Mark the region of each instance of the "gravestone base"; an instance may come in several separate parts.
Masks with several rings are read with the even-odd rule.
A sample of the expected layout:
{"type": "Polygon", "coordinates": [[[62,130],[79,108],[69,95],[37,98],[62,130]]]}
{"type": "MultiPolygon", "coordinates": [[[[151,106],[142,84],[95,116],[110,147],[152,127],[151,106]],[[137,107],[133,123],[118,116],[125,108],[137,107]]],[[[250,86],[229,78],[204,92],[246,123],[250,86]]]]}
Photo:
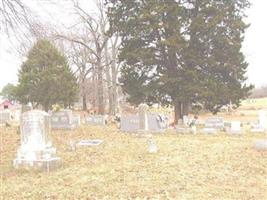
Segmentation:
{"type": "Polygon", "coordinates": [[[54,170],[60,167],[61,165],[61,160],[59,157],[55,157],[55,158],[42,159],[38,160],[33,160],[19,159],[15,159],[13,162],[13,166],[17,169],[33,169],[45,171],[49,171],[54,170]]]}
{"type": "Polygon", "coordinates": [[[59,167],[61,163],[61,159],[60,158],[56,156],[56,149],[52,147],[49,147],[43,150],[37,150],[33,151],[27,149],[19,148],[17,153],[17,157],[13,162],[13,166],[18,169],[20,168],[29,169],[43,170],[48,171],[53,170],[59,167]]]}
{"type": "Polygon", "coordinates": [[[188,134],[193,133],[191,128],[189,127],[177,127],[176,129],[176,133],[181,134],[188,134]]]}
{"type": "Polygon", "coordinates": [[[206,128],[202,129],[202,132],[206,134],[217,134],[218,133],[218,129],[214,128],[206,128]]]}

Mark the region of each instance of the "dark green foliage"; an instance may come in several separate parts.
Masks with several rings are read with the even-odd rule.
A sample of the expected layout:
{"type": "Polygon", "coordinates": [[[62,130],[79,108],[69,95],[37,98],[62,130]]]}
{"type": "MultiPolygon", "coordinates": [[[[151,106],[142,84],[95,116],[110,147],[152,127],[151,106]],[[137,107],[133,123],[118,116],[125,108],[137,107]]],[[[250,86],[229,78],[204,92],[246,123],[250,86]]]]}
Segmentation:
{"type": "Polygon", "coordinates": [[[8,84],[4,86],[0,94],[2,96],[7,99],[11,101],[17,99],[15,98],[16,92],[16,86],[12,84],[8,83],[8,84]]]}
{"type": "Polygon", "coordinates": [[[39,40],[28,53],[27,61],[23,63],[19,72],[19,84],[17,90],[17,94],[18,100],[22,103],[26,103],[30,102],[38,105],[42,105],[47,111],[54,104],[58,103],[67,106],[74,102],[76,98],[78,89],[77,82],[75,77],[67,63],[66,59],[49,41],[45,40],[39,40]]]}
{"type": "Polygon", "coordinates": [[[111,32],[117,32],[121,36],[122,44],[119,57],[121,63],[123,64],[121,72],[123,89],[129,96],[129,101],[133,103],[138,104],[145,101],[151,103],[151,101],[169,104],[176,106],[176,112],[181,112],[175,117],[180,117],[187,112],[188,105],[194,102],[201,103],[206,108],[215,113],[224,105],[228,104],[230,101],[238,105],[241,99],[247,97],[249,90],[253,87],[243,84],[246,80],[245,74],[247,67],[243,53],[241,51],[241,47],[244,37],[244,32],[247,26],[243,21],[244,11],[249,5],[248,0],[230,0],[226,1],[220,0],[195,0],[191,1],[187,0],[182,1],[168,0],[147,0],[143,1],[135,0],[107,0],[107,4],[109,8],[109,16],[111,27],[111,32]]]}

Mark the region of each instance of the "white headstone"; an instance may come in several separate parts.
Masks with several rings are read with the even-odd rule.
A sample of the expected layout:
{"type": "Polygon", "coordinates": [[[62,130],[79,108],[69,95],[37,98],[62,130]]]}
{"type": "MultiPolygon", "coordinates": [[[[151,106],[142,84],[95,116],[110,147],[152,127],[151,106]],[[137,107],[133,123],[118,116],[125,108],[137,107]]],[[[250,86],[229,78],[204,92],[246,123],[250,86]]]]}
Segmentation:
{"type": "Polygon", "coordinates": [[[158,149],[156,144],[154,140],[152,139],[154,138],[149,138],[148,141],[148,152],[151,153],[157,153],[158,149]]]}
{"type": "Polygon", "coordinates": [[[267,128],[267,120],[266,111],[262,110],[260,110],[259,113],[259,126],[264,129],[266,130],[267,128]]]}
{"type": "Polygon", "coordinates": [[[233,134],[241,134],[241,125],[240,121],[232,121],[231,124],[230,129],[230,133],[233,134]]]}
{"type": "Polygon", "coordinates": [[[190,120],[188,116],[186,115],[184,115],[183,118],[183,124],[185,125],[189,125],[190,120]]]}
{"type": "Polygon", "coordinates": [[[149,107],[147,106],[149,105],[144,104],[140,104],[138,108],[139,114],[139,127],[141,131],[147,131],[148,129],[148,119],[147,112],[149,107]]]}
{"type": "Polygon", "coordinates": [[[254,146],[255,149],[261,151],[267,151],[267,140],[266,139],[264,140],[260,140],[256,141],[255,145],[254,146]]]}
{"type": "Polygon", "coordinates": [[[23,113],[21,119],[20,131],[21,137],[21,145],[18,150],[16,159],[13,161],[14,167],[18,168],[18,167],[22,166],[31,167],[39,167],[44,168],[48,170],[55,167],[60,162],[60,158],[56,156],[56,149],[52,147],[49,137],[51,127],[50,122],[50,116],[46,112],[35,110],[34,110],[23,113]]]}

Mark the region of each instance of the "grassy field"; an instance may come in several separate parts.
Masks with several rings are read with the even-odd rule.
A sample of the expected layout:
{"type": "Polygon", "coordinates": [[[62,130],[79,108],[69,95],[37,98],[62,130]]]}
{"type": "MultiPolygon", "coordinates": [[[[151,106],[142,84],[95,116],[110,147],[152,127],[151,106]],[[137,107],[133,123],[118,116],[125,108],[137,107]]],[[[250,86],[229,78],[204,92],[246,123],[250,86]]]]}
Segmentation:
{"type": "Polygon", "coordinates": [[[62,167],[55,171],[49,173],[45,172],[35,172],[23,170],[15,170],[12,166],[12,161],[15,157],[16,150],[20,142],[15,128],[0,127],[1,147],[1,160],[0,164],[1,182],[0,199],[73,199],[213,199],[251,199],[262,200],[267,199],[267,152],[260,152],[253,149],[254,142],[265,136],[258,134],[254,135],[248,134],[238,137],[224,134],[214,135],[178,135],[171,131],[163,135],[154,135],[159,150],[157,154],[149,154],[146,139],[132,135],[119,133],[116,128],[111,126],[105,128],[88,126],[84,126],[77,130],[71,131],[52,131],[52,140],[58,151],[58,155],[62,158],[62,167]],[[68,151],[68,141],[73,140],[77,141],[83,139],[101,139],[105,140],[100,146],[87,148],[79,148],[75,151],[68,151]]]}

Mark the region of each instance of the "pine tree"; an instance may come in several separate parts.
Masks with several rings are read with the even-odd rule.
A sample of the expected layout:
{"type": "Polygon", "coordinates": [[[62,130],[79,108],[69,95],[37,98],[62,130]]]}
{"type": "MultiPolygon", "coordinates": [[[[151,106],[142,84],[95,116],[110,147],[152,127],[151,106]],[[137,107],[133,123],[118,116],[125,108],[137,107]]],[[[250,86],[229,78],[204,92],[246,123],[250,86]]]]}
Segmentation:
{"type": "Polygon", "coordinates": [[[129,96],[128,100],[132,103],[137,104],[141,102],[153,103],[154,102],[173,105],[175,109],[175,122],[185,114],[188,114],[190,104],[198,102],[203,104],[206,108],[215,113],[223,106],[231,102],[238,105],[241,99],[246,97],[251,87],[244,84],[246,79],[245,75],[247,64],[241,50],[244,33],[247,26],[243,21],[244,11],[249,5],[246,0],[231,0],[227,1],[219,0],[214,1],[202,0],[185,1],[165,0],[150,1],[152,0],[139,1],[107,0],[109,10],[108,14],[112,32],[116,32],[121,36],[122,44],[119,59],[122,63],[121,80],[123,89],[129,96]]]}
{"type": "Polygon", "coordinates": [[[77,81],[75,77],[67,63],[66,59],[49,41],[45,40],[39,40],[33,47],[29,52],[26,62],[23,63],[19,72],[19,83],[17,87],[16,95],[18,99],[21,103],[26,103],[30,102],[36,105],[42,105],[46,111],[51,108],[52,105],[58,103],[67,106],[74,102],[76,98],[78,89],[77,81]]]}

